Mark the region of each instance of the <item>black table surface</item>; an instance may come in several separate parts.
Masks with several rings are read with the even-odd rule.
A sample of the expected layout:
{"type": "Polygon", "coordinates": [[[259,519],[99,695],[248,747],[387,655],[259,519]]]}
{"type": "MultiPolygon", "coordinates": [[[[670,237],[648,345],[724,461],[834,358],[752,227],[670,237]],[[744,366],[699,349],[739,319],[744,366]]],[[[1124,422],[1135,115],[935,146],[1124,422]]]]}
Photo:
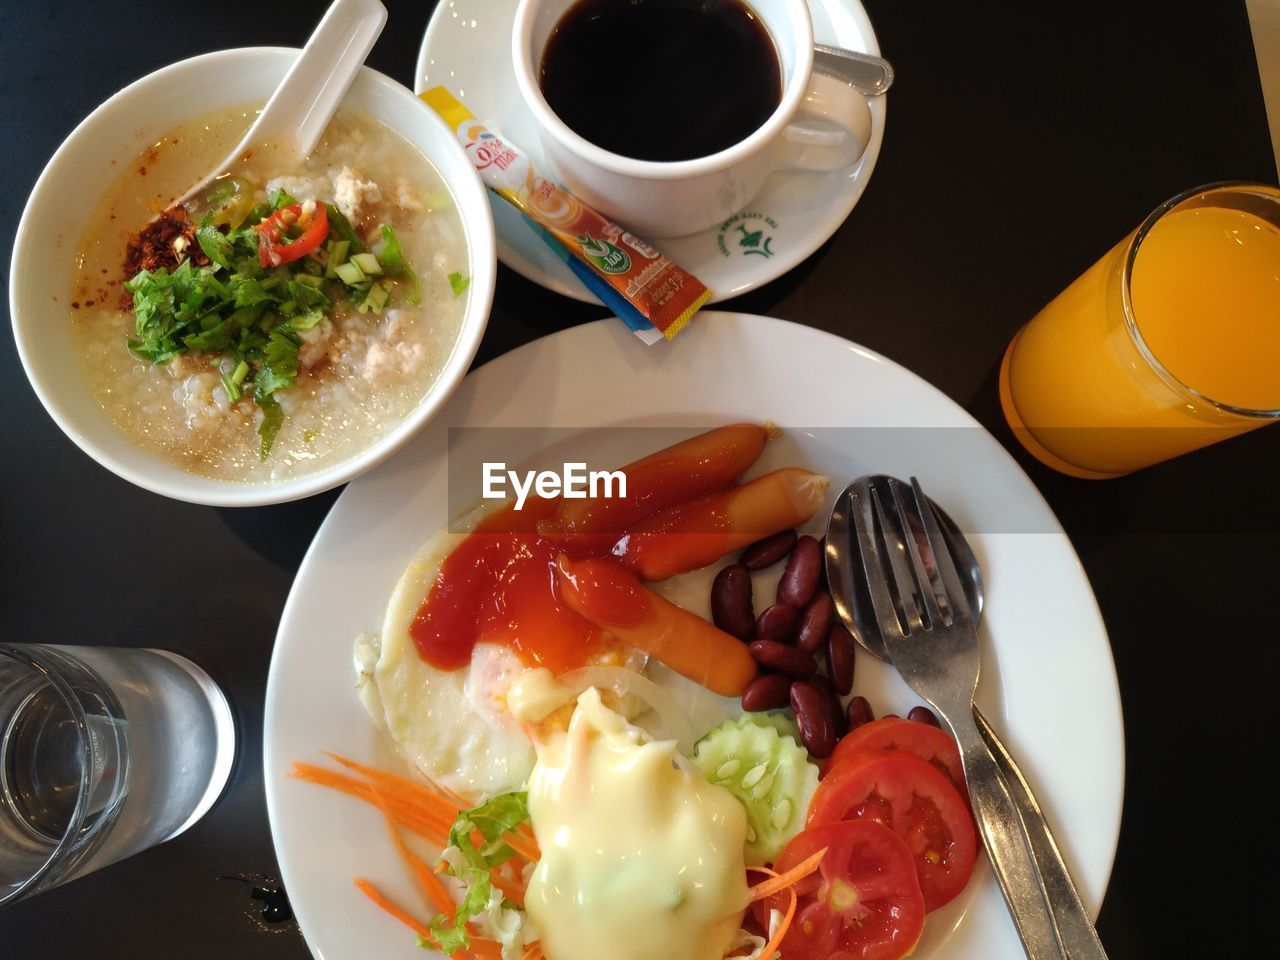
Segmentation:
{"type": "MultiPolygon", "coordinates": [[[[882,154],[864,198],[831,240],[792,273],[725,306],[795,320],[857,341],[916,371],[976,416],[1018,459],[1057,513],[1086,567],[1108,627],[1124,704],[1127,783],[1119,851],[1098,926],[1113,958],[1221,955],[1231,932],[1261,936],[1268,843],[1255,822],[1271,805],[1258,783],[1275,666],[1275,572],[1280,540],[1280,429],[1263,430],[1122,479],[1095,483],[1058,476],[1024,455],[1001,418],[995,386],[998,358],[1018,327],[1162,199],[1198,183],[1234,179],[1276,182],[1262,98],[1244,2],[1152,3],[1088,0],[1053,5],[866,0],[883,49],[898,70],[882,154]]],[[[169,844],[0,912],[0,957],[303,958],[308,952],[293,922],[264,922],[254,891],[278,876],[265,808],[260,741],[268,663],[277,621],[302,554],[338,492],[272,508],[226,511],[169,501],[132,487],[82,455],[44,412],[23,375],[11,337],[0,337],[0,636],[6,640],[163,646],[202,663],[229,694],[243,739],[229,790],[201,823],[169,844]]],[[[228,46],[301,44],[326,5],[320,0],[233,6],[77,0],[0,3],[0,155],[3,161],[0,234],[11,245],[26,196],[48,157],[82,117],[126,83],[178,59],[228,46]]],[[[601,316],[602,309],[559,298],[504,268],[477,365],[537,337],[601,316]]],[[[433,2],[389,2],[390,21],[369,62],[408,86],[433,2]]]]}

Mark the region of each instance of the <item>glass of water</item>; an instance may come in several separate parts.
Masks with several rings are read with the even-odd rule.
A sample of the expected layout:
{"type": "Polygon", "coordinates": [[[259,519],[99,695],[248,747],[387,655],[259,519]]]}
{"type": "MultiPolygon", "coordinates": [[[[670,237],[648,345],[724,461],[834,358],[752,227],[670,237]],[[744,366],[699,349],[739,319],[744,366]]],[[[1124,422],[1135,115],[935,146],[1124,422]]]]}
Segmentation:
{"type": "Polygon", "coordinates": [[[222,692],[201,668],[174,653],[149,649],[0,644],[0,906],[66,882],[176,836],[200,819],[223,791],[235,757],[235,730],[230,709],[222,692]]]}

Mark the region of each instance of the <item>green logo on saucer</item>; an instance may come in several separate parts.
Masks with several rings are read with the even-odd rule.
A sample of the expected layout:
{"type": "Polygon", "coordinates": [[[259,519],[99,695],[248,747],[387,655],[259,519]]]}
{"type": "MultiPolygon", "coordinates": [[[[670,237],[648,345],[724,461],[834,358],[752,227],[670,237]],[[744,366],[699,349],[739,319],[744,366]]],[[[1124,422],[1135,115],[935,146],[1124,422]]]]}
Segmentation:
{"type": "Polygon", "coordinates": [[[735,252],[743,256],[757,256],[767,260],[775,254],[772,232],[778,228],[778,224],[773,218],[758,212],[744,211],[732,216],[720,225],[717,236],[717,246],[722,256],[731,257],[735,252]]]}

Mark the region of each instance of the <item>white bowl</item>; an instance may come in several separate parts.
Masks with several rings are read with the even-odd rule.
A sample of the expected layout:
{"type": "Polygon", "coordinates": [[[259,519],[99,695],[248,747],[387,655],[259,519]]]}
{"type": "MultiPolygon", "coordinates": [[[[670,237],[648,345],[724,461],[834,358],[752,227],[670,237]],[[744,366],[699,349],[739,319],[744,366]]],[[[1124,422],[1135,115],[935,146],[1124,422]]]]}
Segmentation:
{"type": "Polygon", "coordinates": [[[340,485],[389,457],[441,408],[466,374],[486,327],[496,279],[495,237],[491,212],[481,180],[450,129],[408,89],[366,66],[356,78],[343,104],[391,126],[431,159],[455,200],[465,232],[471,281],[458,339],[436,382],[404,422],[355,456],[321,471],[282,481],[239,482],[211,479],[188,473],[135,445],[103,411],[80,374],[68,305],[73,283],[73,253],[101,197],[125,163],[180,123],[215,110],[267,98],[299,53],[288,48],[247,48],[217,52],[182,61],[140,79],[106,101],[73,131],[46,166],[29,199],[16,236],[10,275],[10,309],[19,356],[37,395],[57,424],[86,453],[113,473],[150,491],[189,502],[218,506],[256,506],[300,499],[340,485]]]}

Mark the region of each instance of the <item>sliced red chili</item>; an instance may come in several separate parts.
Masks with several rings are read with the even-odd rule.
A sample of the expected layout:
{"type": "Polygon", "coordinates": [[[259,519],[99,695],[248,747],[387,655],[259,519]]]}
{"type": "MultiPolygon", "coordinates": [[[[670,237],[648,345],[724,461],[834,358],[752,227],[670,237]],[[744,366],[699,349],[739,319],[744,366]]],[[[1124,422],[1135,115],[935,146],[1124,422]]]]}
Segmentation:
{"type": "Polygon", "coordinates": [[[326,239],[329,231],[326,209],[323,203],[315,203],[312,213],[304,214],[301,204],[290,204],[282,207],[263,220],[256,228],[259,234],[258,247],[261,266],[269,268],[297,260],[319,247],[326,239]],[[290,229],[301,230],[300,234],[294,238],[287,236],[290,229]]]}

